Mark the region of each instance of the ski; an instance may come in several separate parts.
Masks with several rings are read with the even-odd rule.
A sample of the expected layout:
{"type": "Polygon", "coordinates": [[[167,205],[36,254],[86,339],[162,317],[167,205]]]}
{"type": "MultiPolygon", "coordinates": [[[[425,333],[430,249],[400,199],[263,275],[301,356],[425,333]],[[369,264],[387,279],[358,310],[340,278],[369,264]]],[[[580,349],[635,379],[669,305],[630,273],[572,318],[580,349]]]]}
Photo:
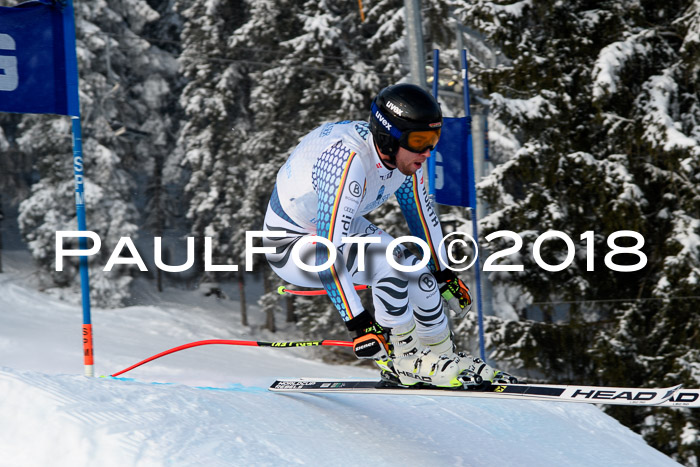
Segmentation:
{"type": "Polygon", "coordinates": [[[698,402],[698,390],[681,391],[679,396],[673,398],[682,385],[665,388],[639,388],[536,384],[507,384],[491,385],[479,390],[467,389],[416,388],[386,385],[386,383],[371,380],[353,379],[286,378],[276,380],[268,389],[275,392],[340,393],[367,394],[414,395],[492,398],[529,400],[574,402],[600,404],[649,406],[664,405],[692,407],[698,402]]]}

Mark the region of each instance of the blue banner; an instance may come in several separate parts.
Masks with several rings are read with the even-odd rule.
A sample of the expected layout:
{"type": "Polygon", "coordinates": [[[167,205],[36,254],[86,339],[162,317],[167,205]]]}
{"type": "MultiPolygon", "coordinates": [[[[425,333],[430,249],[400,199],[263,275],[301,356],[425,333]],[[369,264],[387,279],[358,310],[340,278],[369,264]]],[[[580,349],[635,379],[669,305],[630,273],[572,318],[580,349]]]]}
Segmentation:
{"type": "Polygon", "coordinates": [[[77,67],[66,56],[66,39],[74,38],[74,22],[71,9],[62,7],[55,1],[44,0],[26,2],[14,7],[0,7],[0,112],[56,114],[63,115],[79,116],[78,106],[73,104],[71,92],[77,100],[77,67]]]}
{"type": "Polygon", "coordinates": [[[476,203],[473,158],[470,154],[471,142],[471,125],[468,117],[460,118],[443,118],[441,137],[435,150],[435,201],[439,204],[455,206],[474,207],[476,203]]]}

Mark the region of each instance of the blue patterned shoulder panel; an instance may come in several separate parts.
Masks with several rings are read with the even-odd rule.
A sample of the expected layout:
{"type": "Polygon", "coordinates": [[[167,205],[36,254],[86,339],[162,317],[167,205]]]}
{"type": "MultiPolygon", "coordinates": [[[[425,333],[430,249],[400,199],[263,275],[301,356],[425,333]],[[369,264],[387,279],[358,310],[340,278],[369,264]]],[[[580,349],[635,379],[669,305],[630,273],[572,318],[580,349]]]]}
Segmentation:
{"type": "Polygon", "coordinates": [[[369,124],[368,122],[359,122],[355,125],[355,129],[360,136],[361,136],[363,140],[367,140],[370,129],[369,124]]]}

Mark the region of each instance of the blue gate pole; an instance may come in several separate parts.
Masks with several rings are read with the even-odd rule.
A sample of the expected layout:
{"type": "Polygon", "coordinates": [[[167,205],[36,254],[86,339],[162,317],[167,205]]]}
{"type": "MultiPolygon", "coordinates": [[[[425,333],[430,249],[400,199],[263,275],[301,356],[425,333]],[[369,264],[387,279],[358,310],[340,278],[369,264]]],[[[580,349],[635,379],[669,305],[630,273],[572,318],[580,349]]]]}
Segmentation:
{"type": "MultiPolygon", "coordinates": [[[[63,12],[63,26],[64,46],[66,65],[66,74],[68,113],[71,117],[72,123],[73,147],[73,161],[75,185],[75,199],[78,231],[87,231],[84,198],[84,180],[81,126],[79,103],[79,87],[74,12],[72,0],[66,0],[63,12]]],[[[94,376],[94,355],[90,303],[88,265],[87,256],[80,256],[79,261],[80,269],[83,321],[82,330],[84,365],[84,375],[90,377],[94,376]]],[[[87,251],[87,237],[79,237],[79,248],[87,251]]]]}
{"type": "MultiPolygon", "coordinates": [[[[472,223],[474,238],[478,245],[478,225],[476,204],[476,182],[474,166],[473,144],[471,127],[472,125],[472,120],[470,108],[470,97],[468,79],[468,72],[467,51],[463,48],[461,56],[462,60],[463,92],[466,122],[467,140],[467,170],[469,197],[470,207],[472,211],[472,223]]],[[[476,293],[480,358],[485,361],[485,345],[484,340],[483,317],[480,258],[478,247],[476,253],[475,270],[476,293]]]]}
{"type": "MultiPolygon", "coordinates": [[[[94,350],[93,345],[89,287],[88,261],[87,256],[79,256],[83,319],[82,331],[83,337],[84,369],[85,376],[94,377],[94,350]]],[[[84,198],[84,178],[82,148],[81,125],[80,117],[71,117],[72,121],[73,145],[73,160],[75,183],[75,197],[78,231],[87,231],[84,198]]],[[[87,237],[79,237],[79,248],[87,251],[87,237]]]]}
{"type": "MultiPolygon", "coordinates": [[[[429,195],[434,205],[436,205],[436,193],[435,189],[436,175],[436,151],[434,148],[431,152],[431,156],[428,160],[429,195]]],[[[433,96],[437,101],[438,97],[439,50],[434,48],[433,53],[433,77],[432,90],[433,96]]]]}

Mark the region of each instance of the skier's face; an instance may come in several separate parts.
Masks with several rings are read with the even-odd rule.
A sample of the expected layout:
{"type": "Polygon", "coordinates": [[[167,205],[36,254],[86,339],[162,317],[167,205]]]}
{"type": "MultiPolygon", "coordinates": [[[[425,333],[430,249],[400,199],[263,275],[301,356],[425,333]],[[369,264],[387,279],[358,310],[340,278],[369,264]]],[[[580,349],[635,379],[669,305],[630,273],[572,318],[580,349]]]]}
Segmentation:
{"type": "Polygon", "coordinates": [[[417,170],[421,168],[422,164],[430,157],[430,149],[426,148],[423,152],[417,153],[402,147],[399,147],[396,157],[396,167],[403,175],[410,176],[416,173],[417,170]]]}

